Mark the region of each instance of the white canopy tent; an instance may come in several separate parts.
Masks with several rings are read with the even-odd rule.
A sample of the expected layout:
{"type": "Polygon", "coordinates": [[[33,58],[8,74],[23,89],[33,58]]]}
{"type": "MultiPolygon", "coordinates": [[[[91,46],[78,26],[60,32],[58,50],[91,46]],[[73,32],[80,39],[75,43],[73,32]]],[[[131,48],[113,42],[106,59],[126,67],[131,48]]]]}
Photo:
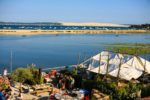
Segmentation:
{"type": "Polygon", "coordinates": [[[106,51],[104,51],[100,53],[95,56],[93,56],[90,65],[89,63],[89,68],[87,70],[91,72],[103,74],[103,75],[107,73],[107,65],[108,67],[108,74],[114,77],[117,77],[118,75],[119,78],[127,80],[136,79],[140,77],[144,71],[148,73],[150,73],[150,62],[138,56],[128,55],[126,55],[118,53],[113,53],[106,51]],[[120,72],[119,69],[119,65],[120,67],[120,72]],[[119,72],[119,77],[118,74],[118,70],[119,72]],[[106,64],[109,63],[108,65],[106,64]],[[109,57],[109,61],[108,59],[109,57]]]}

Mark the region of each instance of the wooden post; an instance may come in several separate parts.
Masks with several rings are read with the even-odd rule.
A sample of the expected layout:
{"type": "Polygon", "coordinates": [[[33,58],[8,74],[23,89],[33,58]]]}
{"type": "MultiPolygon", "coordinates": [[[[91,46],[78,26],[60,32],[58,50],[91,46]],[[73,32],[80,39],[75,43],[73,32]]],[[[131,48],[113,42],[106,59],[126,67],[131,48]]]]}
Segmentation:
{"type": "Polygon", "coordinates": [[[78,55],[78,60],[77,64],[79,65],[80,61],[80,51],[78,55]]]}
{"type": "Polygon", "coordinates": [[[98,74],[100,74],[100,70],[101,60],[101,54],[100,52],[99,61],[99,67],[98,74]]]}
{"type": "Polygon", "coordinates": [[[119,67],[117,77],[117,81],[119,79],[120,71],[122,62],[122,58],[121,56],[119,67]]]}

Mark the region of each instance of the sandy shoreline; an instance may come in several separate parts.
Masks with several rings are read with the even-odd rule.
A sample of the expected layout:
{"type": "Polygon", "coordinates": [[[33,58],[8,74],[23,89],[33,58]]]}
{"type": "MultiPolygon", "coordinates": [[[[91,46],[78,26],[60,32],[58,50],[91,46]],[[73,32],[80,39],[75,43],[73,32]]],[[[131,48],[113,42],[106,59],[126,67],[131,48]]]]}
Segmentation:
{"type": "Polygon", "coordinates": [[[95,34],[108,33],[134,33],[132,34],[137,33],[141,34],[144,33],[150,34],[150,30],[0,30],[0,35],[30,35],[45,34],[89,34],[87,33],[91,34],[95,34]]]}

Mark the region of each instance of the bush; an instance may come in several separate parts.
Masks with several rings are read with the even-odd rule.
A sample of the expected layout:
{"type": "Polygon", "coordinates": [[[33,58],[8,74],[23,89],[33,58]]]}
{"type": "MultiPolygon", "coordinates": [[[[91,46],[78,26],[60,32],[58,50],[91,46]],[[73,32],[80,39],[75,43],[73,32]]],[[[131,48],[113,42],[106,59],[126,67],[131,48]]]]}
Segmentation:
{"type": "Polygon", "coordinates": [[[100,79],[102,78],[98,77],[97,78],[96,80],[85,80],[84,83],[84,88],[89,91],[90,91],[95,88],[96,89],[100,90],[101,92],[106,94],[109,95],[110,99],[113,100],[133,100],[135,98],[135,94],[139,89],[136,85],[136,84],[131,83],[130,82],[128,86],[120,87],[118,87],[117,83],[112,81],[111,83],[107,83],[106,81],[100,79]]]}
{"type": "Polygon", "coordinates": [[[141,92],[141,96],[142,98],[145,97],[150,96],[150,86],[138,85],[139,90],[143,91],[141,92]]]}
{"type": "Polygon", "coordinates": [[[9,78],[5,77],[0,76],[0,92],[2,89],[6,89],[9,85],[10,84],[8,79],[9,78]]]}
{"type": "Polygon", "coordinates": [[[90,80],[85,80],[84,82],[83,80],[84,88],[85,89],[89,91],[92,91],[92,89],[96,88],[96,81],[90,80]]]}
{"type": "Polygon", "coordinates": [[[10,77],[16,81],[23,83],[28,80],[29,80],[33,79],[33,75],[30,70],[29,70],[25,68],[18,68],[18,69],[11,73],[10,77]]]}
{"type": "Polygon", "coordinates": [[[19,82],[28,84],[32,85],[39,84],[44,82],[44,79],[40,78],[42,79],[39,79],[39,73],[38,69],[34,69],[33,67],[29,67],[27,68],[19,68],[13,72],[11,73],[10,77],[14,80],[19,82]]]}
{"type": "Polygon", "coordinates": [[[72,76],[75,80],[75,87],[77,88],[81,88],[82,82],[82,75],[74,75],[72,76]]]}

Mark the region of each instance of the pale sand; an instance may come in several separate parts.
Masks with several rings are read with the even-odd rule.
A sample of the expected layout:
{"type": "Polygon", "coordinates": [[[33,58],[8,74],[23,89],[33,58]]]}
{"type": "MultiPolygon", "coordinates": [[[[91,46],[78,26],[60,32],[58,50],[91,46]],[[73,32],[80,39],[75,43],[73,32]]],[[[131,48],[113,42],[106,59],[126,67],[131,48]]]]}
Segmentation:
{"type": "MultiPolygon", "coordinates": [[[[23,100],[49,100],[49,92],[42,92],[44,93],[39,93],[38,96],[32,95],[34,94],[26,93],[22,93],[23,97],[23,100]]],[[[19,93],[19,86],[20,86],[18,82],[15,86],[16,87],[11,87],[12,91],[11,93],[13,94],[12,98],[13,96],[12,100],[18,100],[16,98],[18,97],[19,93]]],[[[22,85],[22,87],[26,87],[24,86],[22,85]]],[[[56,90],[56,88],[53,89],[56,90]]]]}
{"type": "Polygon", "coordinates": [[[137,33],[141,34],[144,33],[150,34],[150,30],[0,30],[0,35],[29,35],[44,34],[94,34],[109,33],[134,33],[132,34],[137,33]]]}
{"type": "Polygon", "coordinates": [[[95,22],[87,23],[67,23],[61,22],[62,25],[73,26],[109,26],[122,27],[129,27],[129,25],[122,25],[118,24],[104,23],[93,23],[95,22]]]}

